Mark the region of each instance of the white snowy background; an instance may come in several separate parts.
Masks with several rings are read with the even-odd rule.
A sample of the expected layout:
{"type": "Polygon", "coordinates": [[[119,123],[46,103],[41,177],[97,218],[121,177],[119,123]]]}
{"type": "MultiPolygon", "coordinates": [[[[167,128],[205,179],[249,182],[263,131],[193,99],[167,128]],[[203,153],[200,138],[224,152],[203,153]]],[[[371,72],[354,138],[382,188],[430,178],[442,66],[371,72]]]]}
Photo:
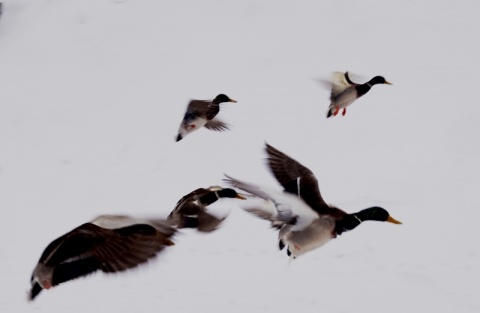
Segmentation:
{"type": "Polygon", "coordinates": [[[472,1],[421,0],[417,1],[348,0],[304,1],[257,0],[240,1],[196,0],[4,0],[0,26],[0,312],[382,312],[480,312],[480,198],[480,107],[478,100],[480,61],[478,2],[472,1]],[[42,292],[32,304],[26,301],[30,275],[44,248],[55,238],[100,214],[126,214],[138,216],[167,216],[179,198],[197,188],[220,184],[223,174],[281,189],[264,165],[266,141],[306,165],[316,174],[325,200],[351,213],[376,204],[385,208],[404,225],[369,222],[289,264],[285,252],[277,251],[276,234],[267,223],[243,212],[234,200],[222,200],[215,204],[216,213],[230,214],[220,231],[206,235],[187,230],[175,237],[175,245],[146,266],[118,275],[95,274],[42,292]],[[325,118],[330,93],[315,81],[337,70],[361,74],[367,79],[381,74],[394,86],[378,85],[349,108],[346,117],[325,118]],[[175,143],[174,138],[189,99],[210,99],[224,92],[239,103],[224,105],[219,117],[234,126],[230,132],[217,133],[202,129],[175,143]]]}

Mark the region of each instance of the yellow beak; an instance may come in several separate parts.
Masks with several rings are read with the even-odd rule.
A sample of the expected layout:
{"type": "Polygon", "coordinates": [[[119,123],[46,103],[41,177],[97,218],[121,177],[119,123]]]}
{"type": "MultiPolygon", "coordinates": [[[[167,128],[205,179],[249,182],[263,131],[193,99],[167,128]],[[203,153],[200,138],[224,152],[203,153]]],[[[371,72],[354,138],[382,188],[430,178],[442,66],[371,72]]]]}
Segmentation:
{"type": "Polygon", "coordinates": [[[390,216],[389,215],[386,221],[394,224],[402,224],[400,221],[396,220],[390,216]]]}
{"type": "Polygon", "coordinates": [[[383,84],[394,85],[392,83],[385,81],[385,83],[383,84]]]}
{"type": "Polygon", "coordinates": [[[229,102],[237,103],[237,101],[232,99],[231,98],[229,102]]]}
{"type": "Polygon", "coordinates": [[[237,194],[236,198],[239,199],[245,200],[248,198],[246,196],[239,194],[237,194]]]}

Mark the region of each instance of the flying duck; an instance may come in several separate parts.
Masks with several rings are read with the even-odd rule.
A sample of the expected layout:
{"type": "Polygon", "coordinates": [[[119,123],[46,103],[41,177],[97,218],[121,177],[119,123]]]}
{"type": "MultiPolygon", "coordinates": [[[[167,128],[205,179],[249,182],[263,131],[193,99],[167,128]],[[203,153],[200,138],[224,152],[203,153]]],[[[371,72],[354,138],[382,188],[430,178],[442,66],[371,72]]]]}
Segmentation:
{"type": "Polygon", "coordinates": [[[369,81],[363,84],[357,84],[351,81],[348,72],[334,72],[331,81],[323,81],[324,84],[331,88],[331,93],[330,97],[331,103],[328,109],[327,118],[338,115],[340,109],[343,109],[342,113],[343,117],[346,113],[346,108],[356,100],[367,93],[371,89],[373,85],[380,84],[386,84],[391,85],[391,83],[387,82],[383,76],[376,76],[369,81]]]}
{"type": "Polygon", "coordinates": [[[204,126],[208,129],[216,131],[223,131],[229,129],[228,125],[217,118],[214,117],[220,112],[220,103],[231,102],[235,103],[238,102],[223,94],[219,94],[214,99],[209,101],[205,100],[191,100],[188,106],[183,119],[180,125],[176,139],[177,142],[181,140],[190,133],[204,126]]]}
{"type": "Polygon", "coordinates": [[[279,229],[279,246],[280,250],[287,246],[287,255],[294,258],[319,247],[346,231],[352,230],[365,221],[371,220],[401,224],[400,222],[391,217],[385,209],[377,206],[370,207],[355,213],[350,214],[336,207],[327,204],[323,199],[320,193],[316,177],[309,169],[280,151],[267,144],[266,149],[268,156],[267,160],[269,168],[277,180],[284,188],[285,193],[278,193],[256,185],[238,180],[228,176],[225,181],[234,187],[241,189],[263,199],[268,200],[275,205],[273,209],[257,207],[244,209],[261,218],[271,221],[272,227],[279,229]]]}
{"type": "Polygon", "coordinates": [[[33,300],[41,291],[80,277],[85,276],[98,270],[108,273],[120,272],[134,267],[154,257],[167,246],[175,245],[170,239],[176,230],[161,220],[147,219],[139,219],[118,215],[102,215],[90,222],[85,223],[51,242],[43,252],[31,276],[31,289],[28,296],[29,300],[33,300]]]}
{"type": "Polygon", "coordinates": [[[218,218],[206,211],[206,207],[215,202],[221,198],[229,198],[246,199],[245,197],[239,194],[234,190],[230,188],[224,188],[217,186],[212,186],[208,188],[199,188],[181,198],[174,209],[166,219],[169,224],[178,228],[195,228],[199,231],[204,232],[210,232],[216,230],[220,224],[226,218],[218,218]]]}

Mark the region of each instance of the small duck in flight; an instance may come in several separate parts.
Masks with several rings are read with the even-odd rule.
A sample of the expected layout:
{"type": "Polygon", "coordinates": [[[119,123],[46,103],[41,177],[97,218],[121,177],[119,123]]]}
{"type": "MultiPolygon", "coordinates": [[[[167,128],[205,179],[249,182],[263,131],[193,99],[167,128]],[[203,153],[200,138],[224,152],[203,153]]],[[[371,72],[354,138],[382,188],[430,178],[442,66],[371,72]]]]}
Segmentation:
{"type": "Polygon", "coordinates": [[[228,125],[217,118],[216,117],[220,110],[220,104],[222,103],[229,102],[236,103],[237,101],[230,98],[224,94],[219,94],[212,100],[191,100],[188,106],[183,119],[180,125],[176,139],[177,142],[183,139],[187,135],[196,130],[204,126],[208,129],[216,131],[223,131],[229,129],[228,125]]]}
{"type": "Polygon", "coordinates": [[[230,188],[224,188],[217,186],[212,186],[208,188],[199,188],[181,198],[174,209],[167,218],[167,222],[171,225],[177,228],[194,228],[201,232],[210,232],[216,230],[225,218],[219,218],[206,211],[207,207],[221,198],[229,198],[246,199],[245,197],[239,194],[234,190],[230,188]]]}
{"type": "Polygon", "coordinates": [[[328,109],[327,118],[337,115],[341,109],[343,109],[342,113],[343,117],[346,113],[346,108],[359,98],[366,94],[371,89],[373,85],[380,84],[385,84],[392,85],[381,76],[376,76],[369,81],[363,84],[355,84],[350,78],[348,72],[334,72],[330,81],[322,81],[322,83],[331,89],[331,93],[330,97],[331,103],[328,109]]]}

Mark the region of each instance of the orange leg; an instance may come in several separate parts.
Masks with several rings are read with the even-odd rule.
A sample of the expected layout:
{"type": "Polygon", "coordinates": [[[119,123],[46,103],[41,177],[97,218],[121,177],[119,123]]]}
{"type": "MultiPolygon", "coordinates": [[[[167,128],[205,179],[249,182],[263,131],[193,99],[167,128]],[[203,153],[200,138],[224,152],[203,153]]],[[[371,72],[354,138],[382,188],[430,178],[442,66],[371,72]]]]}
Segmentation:
{"type": "Polygon", "coordinates": [[[346,112],[346,108],[344,108],[342,114],[342,116],[345,116],[346,112]]]}
{"type": "Polygon", "coordinates": [[[334,116],[336,116],[338,114],[339,110],[339,109],[340,108],[336,107],[334,112],[333,115],[334,116]]]}

